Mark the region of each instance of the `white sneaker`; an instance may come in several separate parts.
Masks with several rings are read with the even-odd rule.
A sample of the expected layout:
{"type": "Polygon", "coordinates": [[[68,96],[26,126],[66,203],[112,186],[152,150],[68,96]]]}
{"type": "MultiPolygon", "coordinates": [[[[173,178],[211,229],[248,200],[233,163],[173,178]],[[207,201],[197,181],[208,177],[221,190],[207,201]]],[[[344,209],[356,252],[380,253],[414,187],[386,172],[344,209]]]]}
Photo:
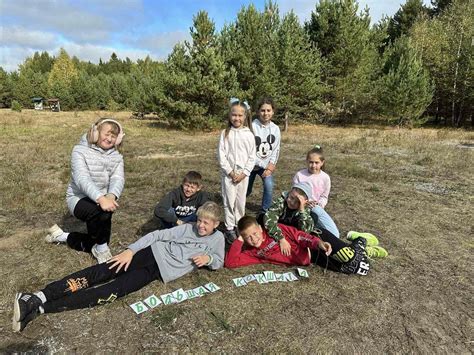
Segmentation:
{"type": "Polygon", "coordinates": [[[57,239],[60,236],[65,232],[56,224],[47,230],[49,234],[45,237],[45,241],[49,243],[61,243],[61,241],[57,239]]]}
{"type": "Polygon", "coordinates": [[[111,253],[109,248],[105,251],[101,252],[96,249],[97,245],[96,243],[92,248],[91,251],[94,257],[97,259],[99,265],[100,264],[104,263],[113,257],[111,253]]]}

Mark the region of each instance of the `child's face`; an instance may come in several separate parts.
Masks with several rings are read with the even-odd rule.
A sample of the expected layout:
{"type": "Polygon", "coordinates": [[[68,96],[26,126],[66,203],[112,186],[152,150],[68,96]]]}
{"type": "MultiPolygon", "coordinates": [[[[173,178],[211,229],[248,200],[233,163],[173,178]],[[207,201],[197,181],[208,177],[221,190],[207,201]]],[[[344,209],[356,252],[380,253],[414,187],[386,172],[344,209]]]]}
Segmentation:
{"type": "Polygon", "coordinates": [[[294,210],[299,209],[300,205],[306,201],[306,197],[301,195],[297,190],[293,189],[289,192],[289,193],[286,200],[289,208],[294,210]]]}
{"type": "Polygon", "coordinates": [[[260,247],[263,241],[263,232],[261,227],[262,226],[253,224],[250,226],[241,232],[240,230],[240,234],[246,244],[256,248],[260,247]]]}
{"type": "Polygon", "coordinates": [[[245,109],[241,106],[237,105],[233,105],[235,106],[232,106],[231,111],[229,116],[229,120],[232,126],[236,128],[239,128],[243,126],[245,118],[245,109]]]}
{"type": "Polygon", "coordinates": [[[307,160],[307,167],[308,171],[312,174],[316,174],[320,172],[321,169],[324,164],[324,161],[322,161],[320,156],[317,154],[310,154],[307,160]]]}
{"type": "Polygon", "coordinates": [[[201,186],[197,184],[185,182],[185,183],[182,184],[183,192],[186,198],[189,198],[195,194],[200,190],[201,190],[201,186]]]}
{"type": "Polygon", "coordinates": [[[199,217],[198,216],[196,225],[199,236],[203,237],[212,234],[215,229],[219,225],[219,221],[206,217],[199,217]]]}
{"type": "Polygon", "coordinates": [[[272,118],[274,114],[274,111],[271,105],[269,104],[262,104],[259,110],[259,119],[262,124],[266,124],[271,121],[272,118]]]}
{"type": "Polygon", "coordinates": [[[111,149],[115,144],[117,137],[117,135],[113,133],[113,126],[107,123],[105,123],[99,126],[99,136],[97,144],[99,147],[105,150],[111,149]]]}

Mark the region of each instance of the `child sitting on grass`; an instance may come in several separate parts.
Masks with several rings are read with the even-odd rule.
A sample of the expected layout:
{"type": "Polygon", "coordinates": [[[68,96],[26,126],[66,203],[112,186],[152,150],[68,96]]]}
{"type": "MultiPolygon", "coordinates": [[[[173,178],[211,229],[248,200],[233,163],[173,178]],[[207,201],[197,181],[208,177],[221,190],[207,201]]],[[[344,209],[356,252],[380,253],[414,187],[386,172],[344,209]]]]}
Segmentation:
{"type": "Polygon", "coordinates": [[[189,171],[184,177],[181,185],[168,193],[162,198],[156,206],[154,212],[155,217],[157,218],[162,228],[169,228],[189,222],[195,222],[197,218],[196,213],[197,209],[209,200],[207,193],[201,190],[202,188],[202,178],[201,174],[195,171],[189,171]]]}
{"type": "Polygon", "coordinates": [[[226,256],[225,267],[233,268],[262,263],[268,263],[291,266],[303,266],[308,265],[312,262],[333,271],[351,274],[367,275],[370,267],[369,263],[363,252],[365,244],[361,238],[355,241],[354,248],[347,248],[353,254],[352,258],[346,262],[333,257],[333,244],[339,250],[348,245],[326,231],[322,231],[321,238],[299,230],[294,227],[281,224],[277,225],[290,246],[291,251],[288,255],[281,253],[279,244],[269,236],[268,232],[263,229],[254,217],[244,216],[238,224],[239,237],[232,245],[226,256]]]}
{"type": "Polygon", "coordinates": [[[95,306],[112,302],[116,299],[138,290],[155,280],[160,279],[165,283],[172,281],[202,267],[206,266],[210,269],[215,270],[223,267],[225,242],[221,232],[216,230],[220,220],[221,210],[217,204],[209,201],[197,210],[197,222],[181,225],[170,229],[155,231],[144,236],[129,246],[126,250],[110,259],[106,264],[98,264],[84,269],[49,284],[40,291],[33,293],[17,293],[14,302],[13,331],[22,331],[28,323],[42,313],[52,313],[95,306]]]}
{"type": "Polygon", "coordinates": [[[124,131],[119,122],[110,118],[100,118],[82,137],[81,141],[73,149],[71,157],[71,178],[66,194],[67,205],[71,214],[86,223],[88,233],[73,232],[69,233],[65,232],[56,224],[49,229],[45,240],[50,243],[65,243],[73,249],[90,253],[97,259],[98,263],[104,263],[112,257],[109,247],[111,233],[112,215],[119,206],[117,202],[123,190],[125,180],[124,175],[124,165],[123,158],[118,149],[123,144],[124,131]]]}

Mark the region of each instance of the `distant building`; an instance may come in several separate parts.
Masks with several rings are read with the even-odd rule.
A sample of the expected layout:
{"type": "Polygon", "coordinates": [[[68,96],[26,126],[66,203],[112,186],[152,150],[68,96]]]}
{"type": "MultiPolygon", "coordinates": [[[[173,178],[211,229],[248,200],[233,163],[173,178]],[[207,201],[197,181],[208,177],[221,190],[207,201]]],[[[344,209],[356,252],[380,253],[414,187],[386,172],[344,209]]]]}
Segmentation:
{"type": "Polygon", "coordinates": [[[51,110],[51,111],[56,112],[60,112],[60,106],[59,99],[55,98],[52,98],[47,100],[48,105],[51,110]]]}
{"type": "Polygon", "coordinates": [[[35,97],[31,99],[34,104],[34,109],[37,110],[43,110],[43,98],[39,97],[35,97]]]}

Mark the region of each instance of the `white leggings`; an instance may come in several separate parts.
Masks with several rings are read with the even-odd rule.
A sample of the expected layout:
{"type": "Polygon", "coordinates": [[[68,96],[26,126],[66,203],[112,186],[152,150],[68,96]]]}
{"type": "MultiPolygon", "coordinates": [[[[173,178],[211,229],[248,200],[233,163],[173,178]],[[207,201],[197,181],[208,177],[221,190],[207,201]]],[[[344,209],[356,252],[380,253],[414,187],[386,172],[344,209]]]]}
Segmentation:
{"type": "Polygon", "coordinates": [[[224,219],[225,225],[227,230],[230,230],[237,226],[238,221],[245,215],[246,194],[249,180],[247,177],[238,184],[234,184],[229,176],[222,176],[221,181],[221,187],[224,209],[224,219]]]}

